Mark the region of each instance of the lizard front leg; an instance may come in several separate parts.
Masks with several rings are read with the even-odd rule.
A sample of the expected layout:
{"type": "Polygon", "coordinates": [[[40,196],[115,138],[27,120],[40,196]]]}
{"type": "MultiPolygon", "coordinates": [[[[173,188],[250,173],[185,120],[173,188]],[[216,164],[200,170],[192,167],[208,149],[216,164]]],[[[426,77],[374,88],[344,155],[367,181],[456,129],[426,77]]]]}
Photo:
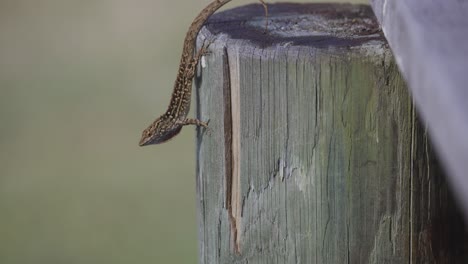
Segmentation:
{"type": "Polygon", "coordinates": [[[208,122],[204,122],[200,120],[191,118],[187,118],[187,119],[178,122],[179,124],[184,126],[187,125],[194,125],[203,127],[207,129],[208,129],[208,125],[209,121],[208,122]]]}

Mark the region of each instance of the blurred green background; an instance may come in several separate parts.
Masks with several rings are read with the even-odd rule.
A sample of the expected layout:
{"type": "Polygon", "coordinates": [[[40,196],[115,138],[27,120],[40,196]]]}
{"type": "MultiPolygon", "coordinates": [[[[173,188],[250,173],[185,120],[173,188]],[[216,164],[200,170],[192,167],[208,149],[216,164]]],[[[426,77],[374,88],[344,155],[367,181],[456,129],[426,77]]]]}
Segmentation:
{"type": "MultiPolygon", "coordinates": [[[[90,1],[68,0],[0,0],[0,264],[57,263],[197,263],[197,231],[195,187],[195,129],[187,128],[174,140],[162,145],[141,148],[137,146],[141,131],[166,109],[177,69],[184,33],[194,17],[210,0],[177,1],[171,0],[110,0],[90,1]]],[[[233,1],[227,8],[256,1],[233,1]]]]}

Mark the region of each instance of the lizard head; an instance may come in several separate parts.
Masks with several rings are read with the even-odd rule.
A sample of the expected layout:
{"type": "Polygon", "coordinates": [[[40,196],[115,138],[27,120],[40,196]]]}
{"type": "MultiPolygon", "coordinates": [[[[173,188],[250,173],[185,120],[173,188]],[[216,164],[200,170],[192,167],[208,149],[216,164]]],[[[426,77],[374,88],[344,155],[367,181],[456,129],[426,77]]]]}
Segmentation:
{"type": "Polygon", "coordinates": [[[182,129],[182,125],[174,124],[174,122],[165,118],[165,116],[162,116],[157,119],[147,128],[143,131],[142,136],[139,143],[140,146],[144,146],[163,143],[168,141],[179,133],[182,129]]]}

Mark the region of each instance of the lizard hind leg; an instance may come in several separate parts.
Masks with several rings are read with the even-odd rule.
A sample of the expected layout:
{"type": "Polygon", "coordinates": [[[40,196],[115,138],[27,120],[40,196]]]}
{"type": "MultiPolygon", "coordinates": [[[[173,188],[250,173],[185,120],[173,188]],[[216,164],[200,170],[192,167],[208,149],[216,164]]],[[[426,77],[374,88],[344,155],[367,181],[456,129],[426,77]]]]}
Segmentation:
{"type": "Polygon", "coordinates": [[[186,79],[191,79],[195,76],[196,68],[196,67],[203,56],[209,54],[208,47],[209,49],[210,44],[214,42],[214,41],[215,40],[211,39],[210,40],[206,40],[204,41],[202,46],[196,53],[189,63],[186,65],[185,69],[186,79]]]}
{"type": "Polygon", "coordinates": [[[264,0],[259,0],[261,3],[264,9],[265,15],[265,29],[264,33],[266,34],[268,31],[268,19],[269,15],[268,11],[268,7],[264,0]]]}
{"type": "Polygon", "coordinates": [[[209,38],[211,39],[205,39],[202,45],[202,47],[198,51],[194,57],[194,61],[197,62],[202,58],[200,57],[207,55],[211,53],[208,51],[209,46],[216,40],[213,38],[209,38]]]}

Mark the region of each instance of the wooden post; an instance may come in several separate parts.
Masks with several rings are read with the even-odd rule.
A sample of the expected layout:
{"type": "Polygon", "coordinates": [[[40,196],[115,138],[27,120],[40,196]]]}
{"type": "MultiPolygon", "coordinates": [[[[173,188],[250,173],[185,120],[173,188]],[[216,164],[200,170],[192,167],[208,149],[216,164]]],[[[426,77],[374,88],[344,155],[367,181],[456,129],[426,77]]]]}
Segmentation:
{"type": "Polygon", "coordinates": [[[366,6],[330,4],[269,4],[270,17],[267,35],[263,34],[264,24],[263,9],[258,5],[250,5],[223,12],[212,17],[199,36],[199,45],[206,39],[215,40],[210,47],[211,54],[205,57],[196,80],[198,117],[202,120],[210,120],[211,132],[198,131],[197,162],[197,178],[200,263],[463,263],[467,260],[466,237],[461,216],[457,211],[444,178],[435,159],[424,128],[419,122],[404,82],[370,8],[366,6]]]}

